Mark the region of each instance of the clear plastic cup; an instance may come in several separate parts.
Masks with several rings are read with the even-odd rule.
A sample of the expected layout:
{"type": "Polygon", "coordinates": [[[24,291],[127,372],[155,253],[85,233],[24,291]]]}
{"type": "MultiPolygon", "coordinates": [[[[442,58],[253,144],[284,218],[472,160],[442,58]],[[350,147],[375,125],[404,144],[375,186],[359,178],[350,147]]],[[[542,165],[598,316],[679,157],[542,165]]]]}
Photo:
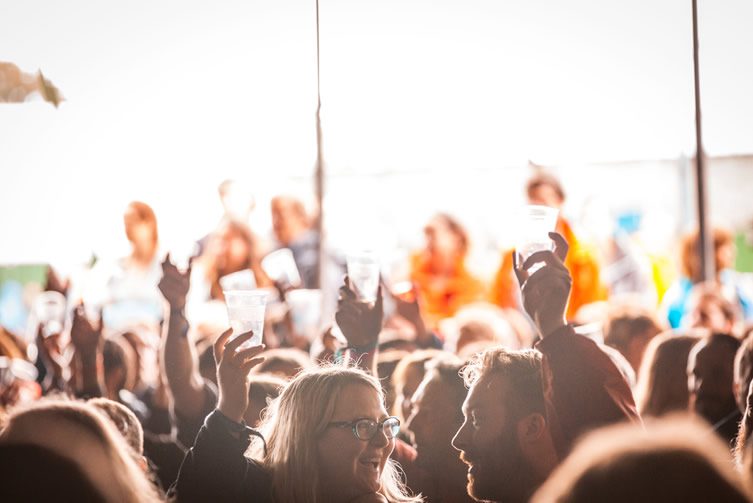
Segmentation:
{"type": "Polygon", "coordinates": [[[362,252],[348,254],[346,258],[347,272],[350,283],[359,301],[370,303],[376,302],[380,276],[380,266],[375,253],[368,251],[362,252]]]}
{"type": "Polygon", "coordinates": [[[57,292],[49,291],[40,293],[36,298],[34,302],[34,311],[38,321],[42,326],[42,332],[44,337],[62,333],[65,323],[67,302],[65,297],[57,292]]]}
{"type": "Polygon", "coordinates": [[[318,289],[296,289],[288,292],[285,297],[290,309],[291,319],[294,331],[298,334],[306,337],[309,341],[313,341],[320,333],[322,316],[322,292],[318,289]]]}
{"type": "Polygon", "coordinates": [[[233,330],[233,339],[249,331],[253,331],[253,337],[241,345],[240,350],[261,344],[264,326],[265,314],[265,309],[269,293],[261,288],[256,290],[235,290],[223,291],[227,308],[229,322],[233,330]]]}
{"type": "Polygon", "coordinates": [[[223,276],[218,280],[223,291],[239,291],[252,290],[256,289],[257,285],[253,272],[249,269],[246,269],[223,276]]]}
{"type": "Polygon", "coordinates": [[[288,248],[282,248],[266,255],[261,262],[261,267],[269,277],[275,282],[291,288],[299,288],[302,283],[299,271],[296,264],[292,251],[288,248]]]}
{"type": "Polygon", "coordinates": [[[522,210],[518,220],[519,226],[518,238],[516,241],[516,251],[518,255],[519,264],[521,264],[534,253],[540,251],[553,249],[553,243],[548,234],[555,231],[559,209],[538,205],[527,205],[522,210]]]}

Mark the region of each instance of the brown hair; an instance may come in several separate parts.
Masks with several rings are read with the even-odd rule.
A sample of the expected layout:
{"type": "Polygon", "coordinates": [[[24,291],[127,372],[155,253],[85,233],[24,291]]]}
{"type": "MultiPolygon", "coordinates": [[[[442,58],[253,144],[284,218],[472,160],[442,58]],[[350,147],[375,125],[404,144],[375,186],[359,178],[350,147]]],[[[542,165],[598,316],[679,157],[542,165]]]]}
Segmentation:
{"type": "MultiPolygon", "coordinates": [[[[698,255],[699,237],[699,233],[697,229],[684,235],[681,241],[680,250],[681,273],[695,283],[702,280],[700,273],[700,264],[698,255]]],[[[717,271],[721,270],[725,264],[719,264],[718,252],[724,245],[733,245],[733,236],[731,232],[725,229],[716,226],[712,231],[716,268],[717,271]]]]}
{"type": "Polygon", "coordinates": [[[425,375],[425,379],[429,377],[433,378],[436,377],[443,383],[445,388],[452,394],[457,405],[456,413],[458,414],[458,419],[462,420],[463,415],[461,406],[467,394],[467,389],[465,385],[465,380],[461,374],[463,369],[466,364],[463,360],[453,355],[442,355],[426,362],[425,366],[426,370],[425,375]]]}
{"type": "Polygon", "coordinates": [[[658,417],[673,411],[687,411],[689,397],[687,381],[687,368],[688,356],[692,348],[702,337],[698,331],[684,334],[669,332],[662,333],[651,340],[648,345],[639,372],[636,394],[636,401],[641,415],[645,417],[658,417]]]}
{"type": "Polygon", "coordinates": [[[533,193],[541,186],[549,186],[554,190],[560,199],[564,202],[566,196],[563,188],[559,180],[553,175],[544,171],[536,171],[528,180],[525,187],[526,193],[529,199],[532,198],[533,193]]]}
{"type": "Polygon", "coordinates": [[[608,501],[616,503],[640,501],[684,502],[747,502],[750,497],[728,460],[729,454],[722,441],[708,431],[708,425],[686,416],[669,418],[647,425],[646,429],[636,425],[617,425],[599,430],[587,436],[554,472],[532,499],[532,503],[551,502],[564,503],[588,501],[608,501]]]}
{"type": "Polygon", "coordinates": [[[299,371],[314,367],[314,365],[307,353],[297,348],[277,348],[265,351],[260,355],[266,359],[252,370],[252,374],[270,374],[277,375],[286,379],[293,378],[299,371]],[[279,371],[274,368],[280,365],[293,367],[295,371],[293,375],[284,375],[279,371]]]}
{"type": "Polygon", "coordinates": [[[502,347],[495,347],[484,351],[474,356],[468,364],[460,371],[466,386],[470,387],[484,376],[495,374],[503,376],[515,392],[504,399],[511,404],[511,408],[518,418],[536,412],[545,415],[546,411],[541,372],[542,356],[540,352],[532,349],[520,350],[509,350],[502,347]]]}
{"type": "MultiPolygon", "coordinates": [[[[139,201],[134,201],[128,204],[124,217],[127,218],[130,214],[134,217],[136,222],[141,223],[145,223],[151,225],[153,232],[153,243],[156,247],[158,240],[158,229],[156,216],[152,208],[146,203],[139,201]]],[[[126,234],[129,241],[132,241],[128,225],[126,225],[126,234]]]]}
{"type": "Polygon", "coordinates": [[[34,420],[42,420],[54,424],[72,424],[90,435],[96,444],[102,451],[108,462],[105,466],[92,466],[90,460],[81,457],[71,458],[90,478],[99,491],[103,493],[108,501],[139,502],[154,502],[162,500],[155,487],[135,461],[131,450],[113,424],[91,406],[86,404],[71,401],[43,399],[13,411],[9,416],[0,435],[0,443],[30,443],[51,449],[58,454],[66,455],[59,443],[61,439],[71,442],[79,442],[79,438],[66,438],[49,429],[40,429],[35,427],[34,420]]]}
{"type": "MultiPolygon", "coordinates": [[[[427,349],[414,352],[407,355],[399,362],[392,373],[391,380],[396,398],[402,394],[405,383],[410,368],[416,367],[420,369],[423,376],[424,370],[424,364],[432,358],[443,353],[439,350],[433,349],[427,349]]],[[[402,418],[402,404],[395,400],[392,413],[404,421],[408,418],[402,418]]]]}
{"type": "Polygon", "coordinates": [[[109,399],[103,398],[93,398],[86,402],[103,414],[110,420],[137,455],[143,455],[143,440],[144,435],[142,426],[134,413],[124,405],[109,399]]]}

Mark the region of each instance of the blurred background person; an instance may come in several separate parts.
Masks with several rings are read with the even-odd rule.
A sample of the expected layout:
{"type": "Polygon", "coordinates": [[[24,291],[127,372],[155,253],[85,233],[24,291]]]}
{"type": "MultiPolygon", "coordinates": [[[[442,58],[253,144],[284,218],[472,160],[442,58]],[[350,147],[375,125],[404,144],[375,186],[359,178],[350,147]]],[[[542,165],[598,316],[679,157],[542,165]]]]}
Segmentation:
{"type": "Polygon", "coordinates": [[[107,501],[140,502],[165,501],[134,458],[135,454],[112,423],[89,405],[67,401],[42,400],[29,406],[12,411],[0,435],[0,444],[31,444],[46,448],[76,463],[107,501]]]}
{"type": "MultiPolygon", "coordinates": [[[[562,210],[565,200],[565,192],[559,180],[551,174],[539,169],[527,182],[525,188],[528,204],[552,207],[559,210],[556,231],[564,237],[570,248],[565,264],[572,277],[572,288],[567,311],[567,319],[571,321],[582,306],[607,299],[607,290],[600,276],[600,266],[596,248],[578,239],[572,226],[564,216],[562,210]]],[[[512,250],[508,250],[503,254],[500,266],[492,283],[491,300],[501,307],[519,307],[518,289],[512,272],[513,268],[512,250]]]]}
{"type": "Polygon", "coordinates": [[[281,248],[288,248],[292,251],[295,262],[301,277],[303,288],[315,289],[320,287],[319,268],[319,255],[320,237],[313,224],[314,218],[307,211],[303,201],[293,196],[287,195],[278,195],[271,199],[271,211],[273,232],[277,242],[277,246],[281,248]]]}
{"type": "Polygon", "coordinates": [[[406,425],[411,432],[416,455],[415,464],[428,474],[423,485],[408,479],[408,484],[415,493],[420,492],[429,502],[453,502],[472,501],[466,490],[467,481],[466,477],[467,469],[452,446],[452,439],[463,423],[462,405],[467,395],[465,384],[460,374],[464,361],[453,357],[439,357],[428,362],[425,376],[412,398],[412,411],[406,425]]]}
{"type": "Polygon", "coordinates": [[[637,375],[647,346],[654,336],[662,331],[654,311],[637,304],[625,301],[620,303],[611,303],[608,309],[603,331],[604,343],[618,350],[625,357],[637,375]]]}
{"type": "Polygon", "coordinates": [[[690,290],[684,322],[689,328],[700,328],[708,330],[714,333],[733,335],[739,318],[738,307],[723,296],[718,285],[714,283],[707,282],[697,284],[690,290]]]}
{"type": "Polygon", "coordinates": [[[741,342],[730,335],[717,333],[706,336],[694,345],[688,357],[688,367],[689,409],[709,423],[714,431],[730,446],[737,435],[738,427],[742,414],[738,408],[737,401],[734,391],[734,361],[741,342]]]}
{"type": "MultiPolygon", "coordinates": [[[[159,325],[162,319],[162,301],[157,287],[161,274],[157,218],[152,208],[144,202],[134,201],[128,204],[123,216],[125,234],[131,247],[130,254],[113,262],[103,260],[96,263],[90,274],[91,279],[82,293],[85,303],[92,309],[102,308],[105,324],[109,329],[122,330],[142,325],[152,327],[159,325]]],[[[157,341],[148,341],[153,344],[157,341]]]]}
{"type": "Polygon", "coordinates": [[[191,289],[188,295],[186,313],[193,326],[203,335],[220,332],[227,324],[226,311],[222,290],[221,279],[229,274],[244,272],[246,277],[238,280],[244,283],[244,288],[266,287],[271,286],[271,282],[262,269],[260,262],[264,252],[248,225],[236,220],[224,220],[216,230],[211,234],[203,253],[191,263],[191,289]]]}
{"type": "Polygon", "coordinates": [[[688,356],[692,348],[700,339],[701,335],[690,333],[685,334],[669,332],[665,332],[653,338],[647,346],[638,375],[638,381],[636,391],[636,402],[642,418],[659,417],[671,412],[680,412],[687,411],[689,406],[689,391],[687,381],[687,374],[688,356]]]}
{"type": "MultiPolygon", "coordinates": [[[[698,246],[699,236],[697,230],[687,233],[682,237],[680,245],[680,271],[681,275],[672,285],[666,293],[662,301],[662,308],[671,327],[676,328],[688,325],[687,315],[690,310],[688,305],[694,285],[702,281],[700,262],[698,255],[698,246]]],[[[753,317],[753,301],[742,287],[739,276],[732,270],[735,260],[735,247],[733,235],[726,229],[719,227],[714,227],[712,233],[716,276],[712,283],[716,287],[720,294],[739,309],[745,320],[750,321],[753,317]]]]}
{"type": "Polygon", "coordinates": [[[704,425],[686,418],[675,417],[647,425],[645,429],[636,425],[620,425],[602,429],[586,437],[533,497],[532,503],[558,502],[565,503],[600,501],[619,502],[654,501],[684,503],[726,502],[739,503],[750,501],[751,495],[729,462],[729,451],[722,442],[705,434],[704,425]]]}
{"type": "Polygon", "coordinates": [[[448,214],[440,213],[433,217],[424,227],[425,247],[411,256],[410,278],[415,286],[422,313],[429,328],[436,328],[439,320],[453,316],[462,306],[484,299],[485,286],[481,280],[473,276],[468,270],[465,262],[470,246],[468,233],[458,220],[448,214]]]}

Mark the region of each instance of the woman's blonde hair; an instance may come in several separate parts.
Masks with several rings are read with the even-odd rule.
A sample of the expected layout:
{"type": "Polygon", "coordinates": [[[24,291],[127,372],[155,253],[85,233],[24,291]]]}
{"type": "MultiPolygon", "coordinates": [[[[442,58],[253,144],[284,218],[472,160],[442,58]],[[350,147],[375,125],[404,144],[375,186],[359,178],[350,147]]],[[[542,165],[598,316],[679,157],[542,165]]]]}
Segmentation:
{"type": "MultiPolygon", "coordinates": [[[[108,501],[117,502],[159,502],[164,500],[133,458],[132,451],[122,436],[109,421],[89,405],[67,400],[51,400],[43,399],[26,406],[15,409],[6,417],[0,436],[0,443],[30,443],[49,448],[76,463],[108,501]],[[109,461],[109,465],[92,467],[88,459],[79,459],[50,445],[46,437],[59,434],[53,430],[36,429],[29,431],[34,420],[46,420],[60,424],[66,422],[71,423],[85,430],[95,439],[109,461]]],[[[79,439],[68,439],[73,443],[79,439]]]]}
{"type": "MultiPolygon", "coordinates": [[[[273,493],[275,501],[296,502],[315,502],[321,500],[322,492],[317,464],[317,441],[324,433],[333,417],[338,397],[347,386],[357,384],[369,387],[379,396],[380,402],[384,402],[383,392],[377,379],[358,369],[332,365],[302,371],[287,385],[278,398],[270,404],[260,429],[267,440],[267,454],[261,454],[257,443],[252,443],[251,454],[259,459],[273,472],[273,493]]],[[[389,458],[382,473],[380,492],[391,502],[421,502],[421,497],[410,496],[398,475],[398,466],[389,458]]]]}

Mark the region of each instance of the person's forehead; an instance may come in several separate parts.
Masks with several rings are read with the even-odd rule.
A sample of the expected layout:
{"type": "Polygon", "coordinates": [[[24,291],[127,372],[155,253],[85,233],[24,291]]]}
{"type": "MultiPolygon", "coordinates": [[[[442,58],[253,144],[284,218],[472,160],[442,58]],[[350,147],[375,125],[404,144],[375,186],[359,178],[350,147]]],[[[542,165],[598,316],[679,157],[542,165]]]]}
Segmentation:
{"type": "Polygon", "coordinates": [[[336,400],[332,421],[347,421],[359,418],[370,418],[374,419],[386,417],[386,411],[381,401],[381,398],[377,390],[372,387],[365,384],[354,383],[348,385],[342,389],[336,400]]]}
{"type": "Polygon", "coordinates": [[[484,375],[474,383],[469,392],[464,405],[465,409],[470,410],[496,408],[503,408],[504,399],[507,395],[509,390],[509,384],[504,377],[498,374],[484,375]]]}

